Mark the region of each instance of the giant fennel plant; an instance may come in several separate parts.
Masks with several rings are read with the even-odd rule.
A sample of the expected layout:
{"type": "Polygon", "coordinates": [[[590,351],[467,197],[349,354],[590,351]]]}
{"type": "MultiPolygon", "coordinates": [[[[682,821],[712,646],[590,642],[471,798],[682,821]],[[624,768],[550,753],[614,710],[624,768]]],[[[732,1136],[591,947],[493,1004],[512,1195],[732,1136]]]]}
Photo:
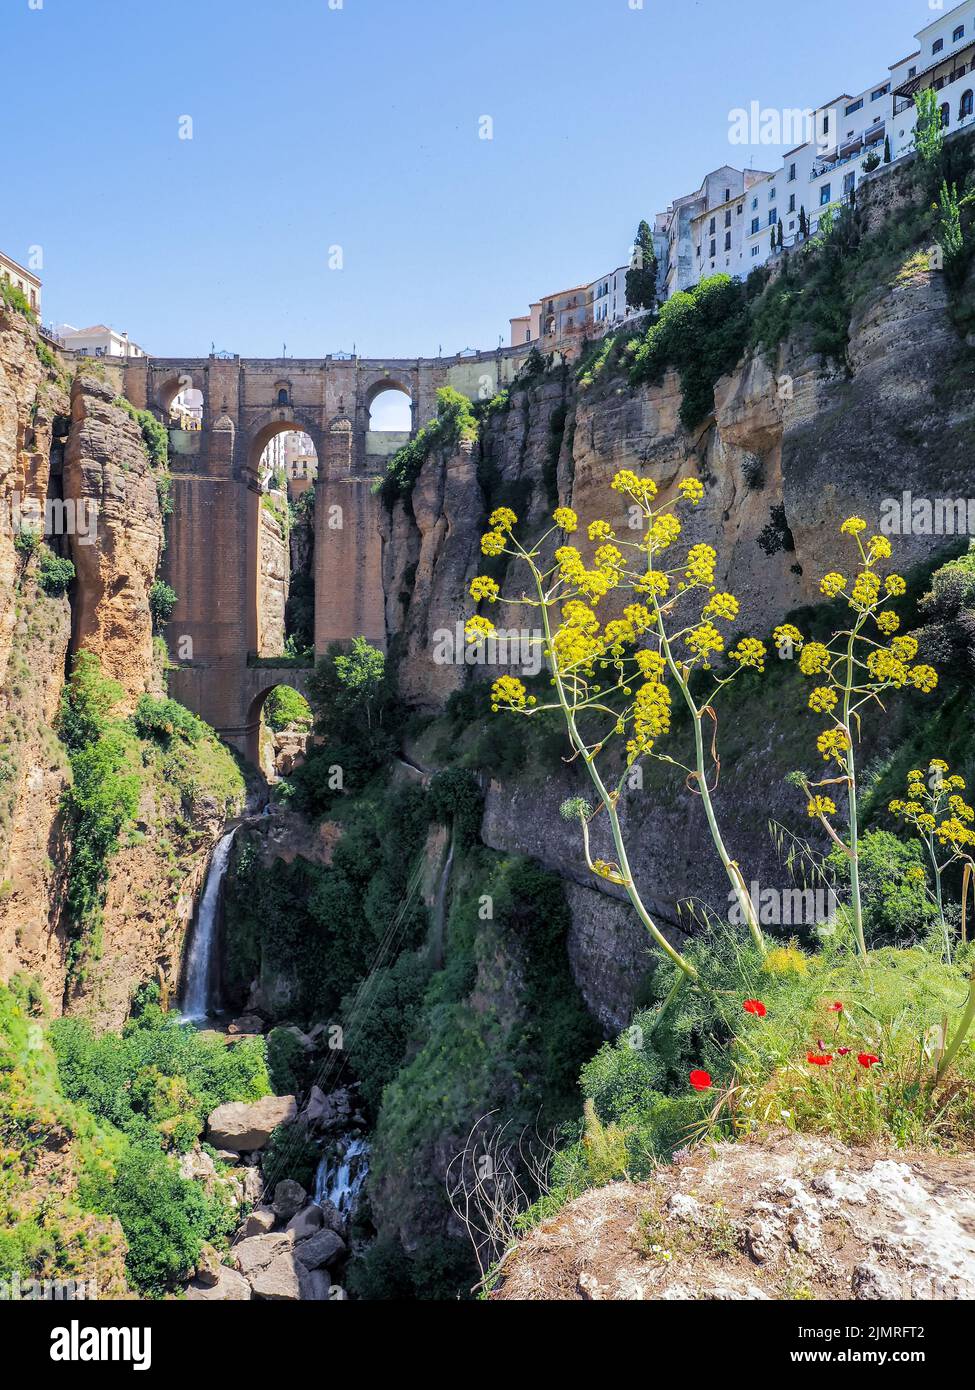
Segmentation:
{"type": "MultiPolygon", "coordinates": [[[[494,511],[481,544],[484,555],[513,557],[528,569],[531,590],[504,596],[505,601],[535,610],[538,634],[556,698],[541,706],[516,676],[503,674],[492,685],[492,707],[531,717],[549,709],[562,712],[574,754],[586,769],[599,803],[594,811],[582,797],[565,802],[563,813],[580,821],[587,864],[592,872],[622,887],[657,946],[692,980],[698,980],[698,969],[667,940],[645,905],[632,873],[620,819],[620,799],[634,765],[649,755],[683,771],[689,789],[700,797],[712,840],[756,946],[764,955],[765,943],[744,876],[724,843],[712,798],[718,762],[716,699],[743,669],[765,670],[766,646],[753,637],[744,637],[729,648],[725,630],[739,617],[739,600],[715,585],[716,551],[708,544],[678,545],[683,528],[677,507],[695,507],[705,495],[701,481],[690,477],[679,484],[676,503],[658,503],[656,483],[623,469],[610,486],[627,501],[633,538],[622,536],[605,519],[591,522],[587,535],[595,550],[588,564],[577,547],[564,541],[548,559],[553,532],[567,538],[580,528],[576,512],[564,505],[554,512],[552,529],[528,546],[515,536],[516,515],[504,506],[494,511]],[[657,748],[671,727],[672,689],[678,692],[690,716],[695,740],[692,767],[657,748]],[[594,818],[604,812],[617,858],[612,863],[592,856],[590,836],[594,818]],[[625,745],[615,766],[608,757],[614,740],[625,745]],[[621,616],[603,619],[599,609],[610,602],[621,616]],[[714,661],[725,654],[730,664],[716,671],[714,661]]],[[[497,581],[483,575],[474,579],[469,592],[478,603],[494,604],[502,596],[497,581]]],[[[479,613],[465,624],[469,642],[491,637],[495,625],[479,613]]]]}

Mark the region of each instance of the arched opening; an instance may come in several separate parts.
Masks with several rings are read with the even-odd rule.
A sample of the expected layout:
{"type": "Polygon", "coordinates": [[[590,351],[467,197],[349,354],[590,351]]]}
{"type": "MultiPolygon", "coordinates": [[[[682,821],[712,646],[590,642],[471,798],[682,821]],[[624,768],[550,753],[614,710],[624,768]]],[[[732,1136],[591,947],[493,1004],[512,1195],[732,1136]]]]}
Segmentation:
{"type": "Polygon", "coordinates": [[[177,393],[169,408],[170,421],[172,426],[190,431],[202,430],[204,397],[201,391],[192,386],[177,393]]]}
{"type": "Polygon", "coordinates": [[[255,723],[259,718],[259,767],[267,781],[272,787],[290,775],[305,758],[313,723],[313,716],[307,700],[296,688],[287,684],[277,684],[267,689],[255,698],[250,717],[255,723]]]}
{"type": "Polygon", "coordinates": [[[409,442],[413,428],[413,401],[409,392],[400,382],[391,381],[378,384],[367,397],[368,419],[366,438],[366,455],[380,459],[387,458],[409,442]]]}
{"type": "Polygon", "coordinates": [[[318,472],[318,454],[312,436],[286,422],[277,422],[266,427],[256,438],[251,472],[257,503],[251,547],[253,562],[255,616],[251,624],[254,655],[260,658],[282,657],[310,660],[314,642],[314,516],[315,488],[318,472]]]}
{"type": "Polygon", "coordinates": [[[941,123],[942,128],[947,128],[950,123],[950,104],[946,102],[942,104],[940,109],[941,123]]]}
{"type": "Polygon", "coordinates": [[[369,430],[373,432],[388,432],[409,433],[412,429],[412,399],[406,390],[398,386],[382,387],[373,395],[370,406],[369,430]]]}
{"type": "Polygon", "coordinates": [[[155,401],[150,401],[150,405],[154,405],[164,423],[169,424],[177,401],[183,396],[193,393],[194,404],[199,404],[201,420],[203,400],[202,392],[195,390],[192,378],[188,373],[182,373],[166,380],[155,388],[155,401]]]}
{"type": "Polygon", "coordinates": [[[959,114],[959,120],[963,120],[972,115],[975,110],[975,93],[972,89],[968,89],[963,93],[960,101],[959,114]]]}

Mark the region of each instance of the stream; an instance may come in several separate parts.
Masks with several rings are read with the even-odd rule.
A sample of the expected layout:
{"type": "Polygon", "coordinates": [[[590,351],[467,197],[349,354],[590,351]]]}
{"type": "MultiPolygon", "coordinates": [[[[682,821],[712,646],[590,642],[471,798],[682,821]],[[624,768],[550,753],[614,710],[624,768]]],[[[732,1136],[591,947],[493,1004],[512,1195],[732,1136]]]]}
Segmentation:
{"type": "Polygon", "coordinates": [[[360,1135],[345,1135],[338,1142],[338,1148],[342,1156],[338,1158],[326,1156],[321,1162],[316,1173],[314,1200],[320,1205],[330,1201],[341,1214],[348,1215],[354,1207],[369,1172],[370,1143],[360,1135]]]}

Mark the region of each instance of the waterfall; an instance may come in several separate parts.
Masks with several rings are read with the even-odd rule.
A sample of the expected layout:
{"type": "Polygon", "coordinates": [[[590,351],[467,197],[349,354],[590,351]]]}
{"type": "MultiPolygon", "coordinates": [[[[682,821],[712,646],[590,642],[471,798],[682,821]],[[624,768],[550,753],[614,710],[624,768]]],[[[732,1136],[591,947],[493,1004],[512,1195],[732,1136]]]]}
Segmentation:
{"type": "Polygon", "coordinates": [[[348,1215],[353,1209],[369,1172],[369,1155],[372,1147],[364,1137],[343,1136],[338,1145],[339,1151],[343,1156],[337,1159],[323,1158],[316,1173],[314,1200],[320,1205],[330,1201],[342,1215],[348,1215]]]}
{"type": "Polygon", "coordinates": [[[231,831],[218,842],[212,855],[195,923],[192,929],[190,947],[185,968],[185,980],[182,1007],[183,1021],[204,1021],[210,1014],[214,958],[221,892],[235,832],[231,831]]]}

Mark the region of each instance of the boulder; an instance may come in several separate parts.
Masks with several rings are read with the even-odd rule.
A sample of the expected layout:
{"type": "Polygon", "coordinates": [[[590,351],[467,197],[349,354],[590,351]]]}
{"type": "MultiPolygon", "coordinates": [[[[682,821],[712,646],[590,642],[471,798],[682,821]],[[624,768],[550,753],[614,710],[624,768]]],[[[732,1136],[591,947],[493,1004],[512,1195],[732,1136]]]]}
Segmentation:
{"type": "Polygon", "coordinates": [[[292,1179],[284,1179],[276,1184],[272,1206],[277,1219],[287,1222],[299,1212],[305,1205],[307,1201],[307,1193],[301,1185],[292,1179]]]}
{"type": "Polygon", "coordinates": [[[323,1228],[318,1233],[298,1243],[294,1249],[295,1258],[308,1269],[318,1269],[332,1264],[347,1251],[345,1243],[333,1230],[323,1228]]]}
{"type": "Polygon", "coordinates": [[[294,1096],[269,1096],[252,1103],[230,1102],[218,1107],[208,1118],[208,1140],[215,1148],[243,1152],[253,1152],[265,1148],[274,1129],[280,1124],[293,1121],[298,1113],[294,1096]]]}
{"type": "Polygon", "coordinates": [[[351,1126],[354,1110],[354,1096],[351,1088],[343,1088],[326,1095],[316,1086],[312,1086],[307,1103],[301,1115],[302,1121],[321,1130],[346,1130],[351,1126]]]}
{"type": "Polygon", "coordinates": [[[313,1235],[323,1227],[324,1221],[322,1210],[318,1205],[311,1203],[291,1218],[288,1222],[286,1230],[292,1233],[296,1242],[307,1238],[313,1235]]]}
{"type": "Polygon", "coordinates": [[[184,1178],[203,1182],[208,1192],[211,1190],[213,1182],[216,1177],[216,1168],[213,1158],[204,1150],[198,1146],[179,1157],[178,1165],[180,1176],[184,1178]]]}
{"type": "Polygon", "coordinates": [[[322,1215],[322,1225],[326,1228],[331,1230],[344,1237],[347,1225],[346,1218],[331,1201],[325,1200],[317,1204],[322,1215]]]}
{"type": "Polygon", "coordinates": [[[258,1207],[248,1216],[244,1225],[243,1234],[245,1238],[266,1234],[272,1230],[276,1219],[273,1211],[267,1207],[258,1207]]]}
{"type": "Polygon", "coordinates": [[[246,1278],[238,1272],[225,1266],[220,1266],[216,1283],[209,1285],[198,1279],[192,1282],[186,1290],[186,1301],[246,1301],[252,1298],[251,1288],[246,1278]]]}
{"type": "Polygon", "coordinates": [[[221,1162],[234,1165],[238,1164],[241,1160],[241,1156],[238,1152],[227,1149],[216,1150],[216,1159],[221,1162]]]}
{"type": "Polygon", "coordinates": [[[220,1256],[211,1244],[204,1243],[201,1248],[196,1267],[196,1282],[207,1287],[215,1287],[219,1282],[222,1266],[220,1256]]]}
{"type": "Polygon", "coordinates": [[[273,1301],[298,1301],[302,1298],[298,1267],[293,1254],[289,1251],[279,1255],[266,1267],[256,1271],[248,1278],[255,1298],[273,1301]]]}
{"type": "Polygon", "coordinates": [[[234,1265],[249,1281],[254,1274],[267,1267],[282,1254],[291,1254],[294,1247],[293,1236],[289,1233],[276,1233],[246,1238],[237,1243],[232,1252],[234,1265]]]}

